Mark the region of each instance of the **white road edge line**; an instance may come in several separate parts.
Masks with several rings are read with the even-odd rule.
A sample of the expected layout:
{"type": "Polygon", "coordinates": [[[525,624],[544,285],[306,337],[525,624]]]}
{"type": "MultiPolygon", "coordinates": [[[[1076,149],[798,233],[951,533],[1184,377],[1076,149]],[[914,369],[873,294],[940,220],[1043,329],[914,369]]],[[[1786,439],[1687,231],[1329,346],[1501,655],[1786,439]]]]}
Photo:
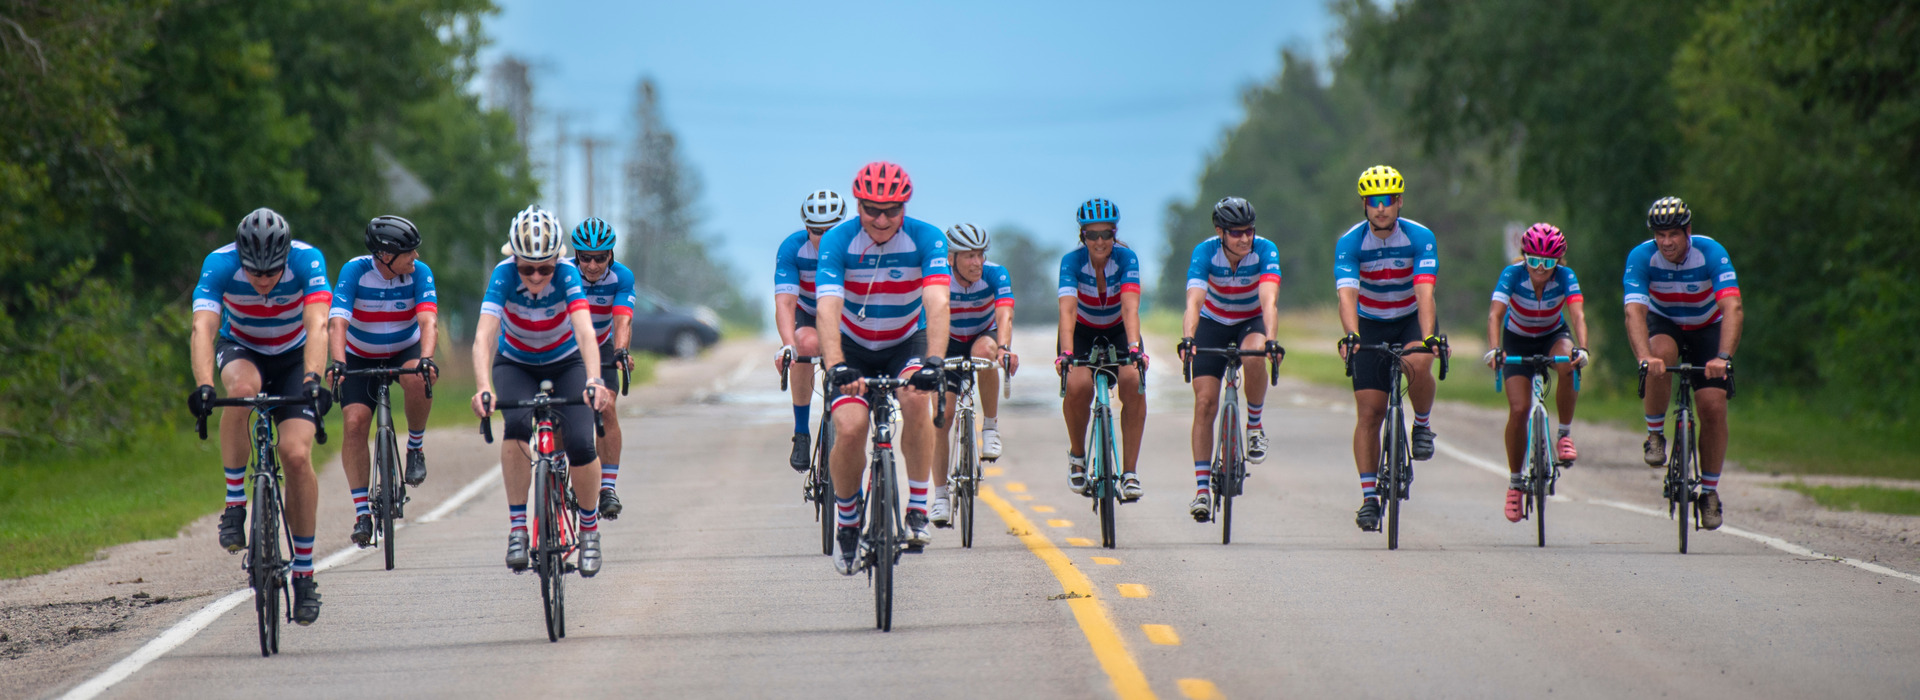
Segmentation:
{"type": "MultiPolygon", "coordinates": [[[[214,601],[174,625],[106,670],[61,695],[62,700],[90,700],[132,675],[151,662],[189,640],[224,614],[251,597],[251,588],[240,588],[214,601]]],[[[469,483],[417,522],[422,524],[439,520],[482,492],[502,477],[497,463],[494,468],[469,483]]],[[[372,551],[350,546],[327,556],[316,563],[316,571],[325,570],[348,562],[359,555],[372,551]]],[[[406,526],[398,523],[396,530],[406,526]]]]}
{"type": "MultiPolygon", "coordinates": [[[[1757,542],[1796,556],[1829,560],[1844,564],[1870,572],[1920,583],[1920,575],[1911,574],[1873,563],[1850,558],[1824,554],[1777,537],[1724,525],[1716,531],[1757,542]]],[[[1504,467],[1490,460],[1474,455],[1443,441],[1435,440],[1436,450],[1460,461],[1484,470],[1503,475],[1508,473],[1504,467]]],[[[1661,510],[1623,502],[1603,499],[1584,499],[1589,503],[1659,518],[1668,518],[1668,514],[1661,510]]],[[[1555,500],[1574,500],[1559,496],[1553,496],[1555,500]]]]}

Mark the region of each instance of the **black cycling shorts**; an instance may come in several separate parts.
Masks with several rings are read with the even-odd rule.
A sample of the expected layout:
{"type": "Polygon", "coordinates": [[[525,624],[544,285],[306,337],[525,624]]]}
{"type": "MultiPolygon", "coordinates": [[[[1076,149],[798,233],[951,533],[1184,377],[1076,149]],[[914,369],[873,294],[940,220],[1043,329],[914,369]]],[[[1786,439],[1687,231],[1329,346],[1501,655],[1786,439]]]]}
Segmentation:
{"type": "MultiPolygon", "coordinates": [[[[1716,359],[1720,351],[1722,324],[1718,321],[1704,327],[1692,330],[1685,330],[1668,318],[1649,312],[1646,317],[1649,337],[1663,335],[1670,337],[1676,342],[1679,350],[1679,358],[1682,363],[1703,366],[1711,360],[1716,359]]],[[[1708,379],[1701,375],[1694,377],[1693,384],[1696,389],[1715,388],[1727,391],[1730,385],[1726,378],[1708,379]]]]}
{"type": "MultiPolygon", "coordinates": [[[[1358,334],[1362,344],[1388,343],[1401,346],[1421,341],[1418,314],[1410,314],[1402,318],[1390,321],[1378,321],[1362,317],[1358,319],[1358,334]]],[[[1356,354],[1352,362],[1352,384],[1354,391],[1369,390],[1390,391],[1390,363],[1395,361],[1393,357],[1376,351],[1362,351],[1356,354]]]]}
{"type": "Polygon", "coordinates": [[[608,342],[599,345],[599,354],[602,367],[600,375],[606,386],[615,392],[616,399],[621,386],[620,379],[621,372],[619,366],[615,361],[615,349],[612,345],[610,337],[608,342]]]}
{"type": "MultiPolygon", "coordinates": [[[[997,340],[997,326],[991,326],[980,333],[964,338],[950,336],[947,348],[947,357],[956,358],[970,356],[975,345],[981,338],[993,338],[997,340]]],[[[957,392],[963,379],[962,372],[954,370],[944,372],[949,392],[957,392]]]]}
{"type": "MultiPolygon", "coordinates": [[[[334,400],[343,407],[349,405],[362,405],[372,407],[375,399],[373,378],[362,376],[348,376],[341,381],[339,394],[334,400]]],[[[350,352],[346,354],[345,367],[350,370],[403,367],[407,362],[419,359],[421,350],[418,342],[388,358],[376,359],[360,357],[350,352]]],[[[392,405],[393,390],[389,388],[389,405],[392,405]]]]}
{"type": "Polygon", "coordinates": [[[1120,323],[1106,328],[1097,328],[1076,322],[1073,334],[1072,360],[1086,360],[1095,346],[1103,344],[1110,346],[1124,355],[1128,342],[1124,324],[1120,323]]]}
{"type": "MultiPolygon", "coordinates": [[[[581,396],[587,381],[587,372],[581,357],[577,352],[564,359],[548,365],[530,365],[518,363],[496,354],[492,368],[497,403],[521,401],[532,398],[538,391],[541,380],[552,380],[554,397],[571,399],[581,396]]],[[[593,411],[586,405],[566,405],[558,408],[562,424],[557,426],[570,464],[576,466],[586,465],[597,459],[593,421],[593,411]]],[[[527,441],[532,437],[531,408],[504,409],[505,424],[504,435],[506,440],[527,441]]]]}
{"type": "MultiPolygon", "coordinates": [[[[1231,325],[1222,324],[1203,316],[1199,320],[1195,332],[1195,346],[1203,348],[1240,348],[1247,335],[1264,334],[1264,321],[1257,317],[1231,325]]],[[[1223,378],[1229,360],[1234,358],[1218,355],[1196,355],[1191,363],[1193,376],[1223,378]]]]}
{"type": "MultiPolygon", "coordinates": [[[[261,379],[260,391],[272,396],[295,397],[303,394],[305,375],[304,346],[297,346],[277,355],[264,355],[222,336],[216,340],[215,351],[216,367],[221,371],[230,363],[244,360],[254,365],[261,379]]],[[[269,409],[269,414],[276,423],[294,419],[300,419],[319,424],[310,404],[301,404],[294,406],[279,406],[269,409]]]]}
{"type": "Polygon", "coordinates": [[[793,329],[797,330],[805,328],[814,328],[817,324],[817,316],[796,305],[794,312],[794,318],[793,329]]]}
{"type": "MultiPolygon", "coordinates": [[[[1507,327],[1502,329],[1502,353],[1509,356],[1554,355],[1553,348],[1560,339],[1571,339],[1570,330],[1563,324],[1545,336],[1534,337],[1517,334],[1507,327]]],[[[1533,374],[1533,368],[1528,365],[1502,365],[1502,375],[1508,378],[1521,378],[1530,380],[1533,374]]]]}
{"type": "MultiPolygon", "coordinates": [[[[902,377],[921,366],[920,360],[926,353],[926,331],[922,329],[916,331],[904,340],[888,348],[873,350],[860,345],[845,335],[841,336],[844,362],[863,377],[902,377]]],[[[864,396],[839,395],[831,402],[835,408],[847,401],[866,405],[864,396]]]]}

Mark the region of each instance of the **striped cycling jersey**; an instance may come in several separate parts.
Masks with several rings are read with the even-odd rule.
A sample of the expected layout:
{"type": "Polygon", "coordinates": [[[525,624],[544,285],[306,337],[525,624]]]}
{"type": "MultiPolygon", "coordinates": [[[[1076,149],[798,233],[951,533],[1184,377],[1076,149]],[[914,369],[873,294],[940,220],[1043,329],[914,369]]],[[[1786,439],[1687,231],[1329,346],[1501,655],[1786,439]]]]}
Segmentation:
{"type": "Polygon", "coordinates": [[[1122,323],[1121,294],[1140,292],[1140,270],[1137,256],[1131,249],[1116,243],[1100,275],[1096,276],[1088,250],[1084,245],[1068,252],[1061,260],[1058,297],[1078,297],[1076,320],[1081,325],[1097,328],[1110,328],[1122,323]]]}
{"type": "MultiPolygon", "coordinates": [[[[629,268],[620,262],[612,262],[600,280],[589,282],[582,277],[583,293],[587,301],[598,344],[607,344],[612,336],[614,316],[625,316],[631,318],[634,312],[635,300],[635,277],[629,268]]],[[[568,257],[567,262],[575,264],[577,270],[577,261],[568,257]]]]}
{"type": "Polygon", "coordinates": [[[304,307],[311,304],[328,304],[331,299],[324,256],[320,250],[297,240],[292,242],[281,278],[266,295],[258,294],[245,276],[235,244],[225,245],[207,256],[192,296],[192,310],[222,313],[221,337],[264,355],[277,355],[302,346],[305,342],[304,307]]]}
{"type": "Polygon", "coordinates": [[[840,325],[843,335],[863,347],[875,351],[895,346],[926,326],[921,288],[950,283],[945,235],[935,226],[909,217],[886,243],[876,243],[856,217],[840,224],[823,234],[817,274],[817,296],[843,298],[840,325]]]}
{"type": "Polygon", "coordinates": [[[1282,279],[1276,244],[1263,237],[1254,237],[1253,248],[1236,263],[1231,263],[1221,237],[1215,236],[1200,243],[1194,250],[1187,275],[1186,289],[1202,288],[1206,290],[1200,313],[1204,317],[1227,326],[1260,317],[1258,285],[1269,282],[1279,284],[1282,279]]]}
{"type": "Polygon", "coordinates": [[[957,341],[967,341],[995,327],[997,307],[1014,307],[1015,301],[1011,280],[1005,267],[993,262],[983,262],[981,277],[969,285],[961,282],[956,273],[950,282],[950,338],[957,341]]]}
{"type": "Polygon", "coordinates": [[[1415,284],[1434,284],[1437,276],[1437,260],[1434,234],[1430,229],[1409,219],[1401,218],[1387,238],[1374,235],[1369,222],[1363,221],[1351,228],[1339,238],[1336,248],[1335,280],[1337,289],[1350,287],[1358,289],[1358,313],[1360,317],[1378,321],[1394,320],[1416,313],[1418,309],[1414,291],[1415,284]]]}
{"type": "Polygon", "coordinates": [[[1720,322],[1719,298],[1740,295],[1735,271],[1724,247],[1707,236],[1692,235],[1686,257],[1679,263],[1673,263],[1660,253],[1654,240],[1645,241],[1631,251],[1627,259],[1623,283],[1626,304],[1638,304],[1690,331],[1720,322]]]}
{"type": "Polygon", "coordinates": [[[589,309],[577,268],[570,261],[555,260],[556,269],[545,290],[537,295],[530,294],[521,281],[516,268],[516,259],[510,256],[495,267],[483,300],[481,313],[502,319],[500,352],[506,359],[526,365],[547,365],[567,358],[579,351],[574,330],[569,320],[572,311],[589,309]]]}
{"type": "Polygon", "coordinates": [[[1504,269],[1492,294],[1492,301],[1506,304],[1508,308],[1504,328],[1518,335],[1538,338],[1557,332],[1564,327],[1563,310],[1567,303],[1584,301],[1576,274],[1565,264],[1557,265],[1546,283],[1537,290],[1524,263],[1515,263],[1504,269]]]}
{"type": "Polygon", "coordinates": [[[819,244],[803,229],[788,236],[779,247],[776,257],[774,284],[774,294],[794,294],[797,298],[797,308],[811,315],[817,315],[816,294],[816,278],[819,259],[819,244]]]}
{"type": "Polygon", "coordinates": [[[420,312],[437,312],[437,299],[431,270],[425,263],[416,261],[414,273],[398,275],[391,279],[384,279],[370,254],[350,259],[341,269],[333,295],[330,317],[347,319],[346,351],[355,356],[372,359],[389,358],[419,342],[421,332],[417,317],[420,312]]]}

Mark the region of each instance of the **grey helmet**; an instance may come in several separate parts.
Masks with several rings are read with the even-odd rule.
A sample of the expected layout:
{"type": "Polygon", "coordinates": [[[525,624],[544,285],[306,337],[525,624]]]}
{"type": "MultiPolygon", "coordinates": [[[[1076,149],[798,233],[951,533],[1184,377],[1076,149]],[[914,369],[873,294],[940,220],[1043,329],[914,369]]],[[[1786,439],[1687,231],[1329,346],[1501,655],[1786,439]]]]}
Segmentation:
{"type": "Polygon", "coordinates": [[[1250,226],[1255,223],[1255,212],[1253,206],[1246,200],[1239,197],[1229,196],[1220,200],[1213,208],[1212,219],[1214,225],[1223,229],[1250,226]]]}
{"type": "Polygon", "coordinates": [[[263,207],[244,216],[237,228],[235,242],[240,261],[244,268],[255,271],[270,271],[282,268],[287,264],[291,246],[290,228],[286,220],[273,210],[263,207]]]}

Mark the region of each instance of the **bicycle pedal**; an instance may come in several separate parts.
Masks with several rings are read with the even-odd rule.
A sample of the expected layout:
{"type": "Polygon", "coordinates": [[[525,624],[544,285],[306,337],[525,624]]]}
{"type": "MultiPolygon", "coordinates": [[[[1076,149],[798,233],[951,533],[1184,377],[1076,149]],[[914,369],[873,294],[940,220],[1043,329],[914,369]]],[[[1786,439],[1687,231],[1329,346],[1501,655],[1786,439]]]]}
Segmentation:
{"type": "Polygon", "coordinates": [[[902,546],[901,552],[906,553],[919,554],[924,552],[926,546],[922,545],[907,544],[902,546]]]}

